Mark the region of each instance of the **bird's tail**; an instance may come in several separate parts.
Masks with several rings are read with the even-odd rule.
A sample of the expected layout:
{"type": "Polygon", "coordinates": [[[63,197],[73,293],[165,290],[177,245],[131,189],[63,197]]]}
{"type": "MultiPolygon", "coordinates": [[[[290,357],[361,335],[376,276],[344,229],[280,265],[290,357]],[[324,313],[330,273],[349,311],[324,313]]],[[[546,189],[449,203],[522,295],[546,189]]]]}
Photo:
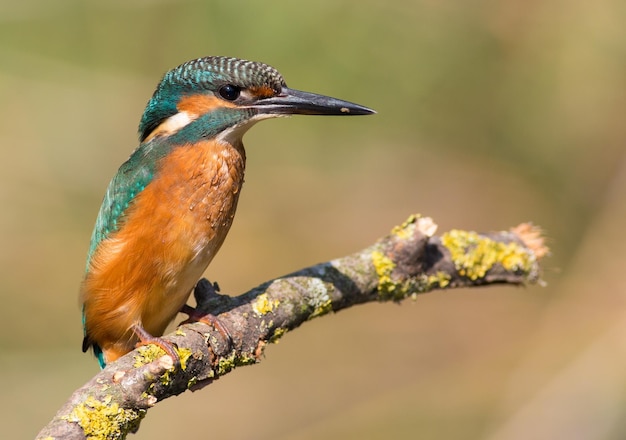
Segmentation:
{"type": "Polygon", "coordinates": [[[83,307],[82,320],[84,332],[84,336],[82,344],[82,352],[87,352],[92,347],[94,355],[97,359],[101,369],[104,369],[106,365],[106,360],[105,362],[104,354],[100,346],[89,338],[86,327],[85,322],[84,305],[83,307]]]}
{"type": "Polygon", "coordinates": [[[100,346],[89,339],[87,335],[84,336],[82,347],[82,351],[85,352],[92,348],[94,355],[97,359],[101,369],[104,369],[106,365],[106,362],[104,358],[104,354],[100,346]]]}

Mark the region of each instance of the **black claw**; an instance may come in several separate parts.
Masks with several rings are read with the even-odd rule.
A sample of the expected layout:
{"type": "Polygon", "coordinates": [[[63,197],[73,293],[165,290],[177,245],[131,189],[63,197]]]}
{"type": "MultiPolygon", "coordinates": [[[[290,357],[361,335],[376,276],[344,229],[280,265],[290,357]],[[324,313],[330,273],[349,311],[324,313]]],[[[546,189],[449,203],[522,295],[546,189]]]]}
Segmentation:
{"type": "Polygon", "coordinates": [[[219,296],[220,289],[217,282],[212,283],[205,278],[203,278],[198,281],[193,291],[195,300],[198,305],[205,304],[213,298],[219,296]]]}
{"type": "Polygon", "coordinates": [[[183,321],[180,325],[193,322],[203,322],[212,326],[225,338],[230,346],[233,340],[227,328],[223,326],[219,319],[210,312],[224,295],[219,294],[220,288],[217,282],[211,282],[205,278],[201,278],[197,283],[193,291],[196,302],[196,307],[194,308],[186,304],[182,307],[181,312],[190,316],[187,320],[183,321]]]}

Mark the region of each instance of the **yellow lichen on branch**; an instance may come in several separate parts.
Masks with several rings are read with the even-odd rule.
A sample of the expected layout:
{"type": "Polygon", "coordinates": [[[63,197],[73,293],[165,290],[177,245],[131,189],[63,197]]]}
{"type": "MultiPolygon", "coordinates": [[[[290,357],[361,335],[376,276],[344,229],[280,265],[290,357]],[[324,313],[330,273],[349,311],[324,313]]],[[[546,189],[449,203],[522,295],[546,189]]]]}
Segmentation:
{"type": "Polygon", "coordinates": [[[473,280],[482,279],[495,264],[499,264],[508,271],[529,273],[535,265],[537,257],[533,252],[519,243],[511,242],[506,243],[494,240],[471,231],[452,230],[443,234],[441,238],[442,244],[449,250],[453,262],[459,274],[473,280]]]}
{"type": "Polygon", "coordinates": [[[112,396],[105,397],[104,401],[100,401],[89,395],[83,403],[76,405],[65,419],[71,422],[78,423],[84,431],[86,438],[91,439],[120,439],[124,438],[128,432],[134,432],[145,415],[147,410],[136,409],[127,409],[121,408],[117,402],[112,402],[112,396]]]}

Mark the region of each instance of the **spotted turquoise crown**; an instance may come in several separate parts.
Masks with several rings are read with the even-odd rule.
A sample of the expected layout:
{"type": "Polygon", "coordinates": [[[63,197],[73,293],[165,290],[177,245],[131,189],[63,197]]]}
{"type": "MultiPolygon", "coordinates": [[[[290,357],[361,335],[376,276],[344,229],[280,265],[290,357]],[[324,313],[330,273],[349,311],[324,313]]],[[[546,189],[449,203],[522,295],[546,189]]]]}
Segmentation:
{"type": "Polygon", "coordinates": [[[222,85],[231,84],[244,88],[259,86],[270,87],[278,93],[286,84],[281,74],[275,69],[267,64],[228,57],[214,56],[208,56],[186,62],[166,73],[148,103],[141,120],[139,127],[139,138],[142,143],[160,123],[178,112],[176,106],[179,100],[186,95],[201,93],[205,91],[215,91],[222,85]]]}

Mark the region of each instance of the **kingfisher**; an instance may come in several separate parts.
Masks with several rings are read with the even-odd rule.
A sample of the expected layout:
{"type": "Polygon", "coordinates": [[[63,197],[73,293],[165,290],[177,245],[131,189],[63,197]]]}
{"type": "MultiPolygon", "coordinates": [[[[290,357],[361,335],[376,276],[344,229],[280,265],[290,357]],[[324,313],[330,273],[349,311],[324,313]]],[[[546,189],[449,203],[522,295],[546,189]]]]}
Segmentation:
{"type": "MultiPolygon", "coordinates": [[[[288,88],[280,72],[267,64],[229,57],[209,56],[185,62],[165,74],[147,104],[139,124],[139,145],[119,169],[108,186],[95,223],[80,291],[84,327],[83,353],[92,348],[101,368],[140,345],[156,344],[174,359],[178,359],[174,346],[159,337],[179,312],[188,313],[191,320],[204,320],[186,303],[194,287],[221,246],[232,224],[244,178],[246,155],[241,137],[259,120],[296,114],[313,115],[363,115],[376,113],[367,107],[330,97],[288,88]]],[[[208,319],[220,332],[224,331],[218,321],[208,319]]]]}

